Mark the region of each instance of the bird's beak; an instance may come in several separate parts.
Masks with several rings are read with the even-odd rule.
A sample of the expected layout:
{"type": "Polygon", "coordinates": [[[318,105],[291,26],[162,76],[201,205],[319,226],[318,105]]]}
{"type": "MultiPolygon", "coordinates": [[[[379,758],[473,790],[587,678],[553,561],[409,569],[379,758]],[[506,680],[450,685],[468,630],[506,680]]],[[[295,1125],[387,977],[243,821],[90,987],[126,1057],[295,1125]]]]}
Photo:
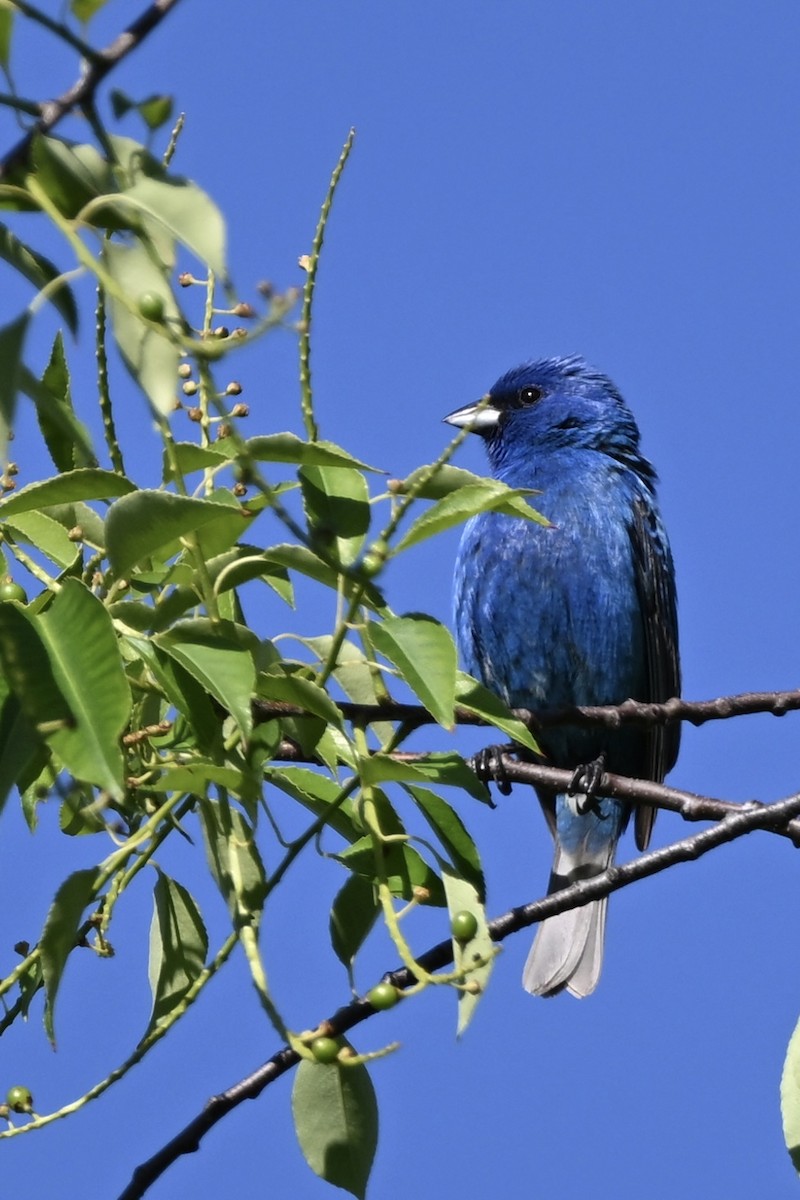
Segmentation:
{"type": "Polygon", "coordinates": [[[469,427],[470,432],[485,433],[496,427],[500,417],[500,411],[492,404],[490,396],[486,395],[479,401],[454,411],[444,418],[444,422],[459,428],[469,427]]]}

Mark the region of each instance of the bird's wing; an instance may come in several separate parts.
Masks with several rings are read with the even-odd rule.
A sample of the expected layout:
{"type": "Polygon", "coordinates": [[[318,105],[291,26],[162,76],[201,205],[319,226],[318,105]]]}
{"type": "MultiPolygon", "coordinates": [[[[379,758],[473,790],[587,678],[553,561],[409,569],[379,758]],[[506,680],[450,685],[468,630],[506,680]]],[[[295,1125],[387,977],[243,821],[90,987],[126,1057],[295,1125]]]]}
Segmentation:
{"type": "MultiPolygon", "coordinates": [[[[661,702],[680,694],[680,672],[677,633],[677,607],[674,577],[670,552],[664,531],[653,508],[642,499],[634,502],[634,519],[630,529],[634,560],[636,582],[643,622],[647,665],[647,694],[640,698],[650,702],[661,702]]],[[[660,783],[677,759],[681,728],[676,724],[654,727],[648,734],[648,777],[660,783]]],[[[635,838],[640,851],[647,848],[655,817],[655,809],[637,805],[635,821],[635,838]]]]}

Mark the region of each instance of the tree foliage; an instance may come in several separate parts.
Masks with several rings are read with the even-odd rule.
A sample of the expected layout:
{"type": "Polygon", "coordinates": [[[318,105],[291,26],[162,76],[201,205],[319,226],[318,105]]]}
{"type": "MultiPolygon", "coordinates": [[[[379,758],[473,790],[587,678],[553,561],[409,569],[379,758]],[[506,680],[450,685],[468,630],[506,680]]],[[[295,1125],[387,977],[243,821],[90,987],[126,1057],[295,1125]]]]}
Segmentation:
{"type": "MultiPolygon", "coordinates": [[[[35,1131],[97,1099],[167,1035],[240,946],[265,1013],[297,1069],[292,1101],[299,1141],[312,1169],[357,1196],[364,1196],[377,1140],[377,1108],[367,1063],[393,1047],[364,1056],[342,1036],[355,1018],[299,1032],[273,998],[260,932],[266,907],[301,855],[334,858],[345,872],[330,913],[323,914],[348,997],[360,949],[376,921],[383,920],[406,971],[351,1005],[351,1016],[382,1010],[431,986],[451,988],[458,998],[457,1030],[464,1033],[489,979],[494,951],[479,849],[469,831],[469,804],[489,802],[487,787],[457,752],[400,753],[423,718],[446,730],[470,716],[535,752],[530,726],[461,670],[449,630],[425,612],[395,613],[384,585],[385,567],[417,545],[487,509],[541,521],[525,494],[451,465],[463,431],[431,462],[394,481],[322,435],[315,409],[310,354],[316,274],[335,190],[354,141],[349,135],[327,189],[300,291],[260,287],[258,304],[243,301],[228,273],[225,218],[203,187],[179,174],[180,129],[169,97],[111,95],[112,123],[106,123],[86,90],[79,97],[93,125],[94,141],[74,144],[56,131],[57,115],[17,97],[9,100],[34,125],[3,162],[0,203],[11,224],[0,225],[0,257],[35,293],[23,311],[5,313],[0,331],[0,453],[4,463],[0,517],[0,805],[17,792],[32,832],[42,803],[57,800],[64,837],[84,835],[97,845],[94,865],[53,881],[53,900],[39,938],[0,979],[6,1011],[0,1031],[35,1013],[51,1042],[58,1036],[58,1000],[69,964],[89,949],[109,957],[117,913],[136,889],[152,891],[149,975],[152,1012],[125,1060],[64,1107],[40,1114],[18,1097],[6,1107],[21,1116],[0,1138],[35,1131]],[[249,432],[241,384],[233,377],[238,350],[281,331],[297,338],[297,414],[304,437],[278,427],[249,432]],[[115,416],[123,370],[141,392],[141,431],[153,440],[152,473],[132,478],[115,416]],[[413,914],[424,905],[449,910],[453,968],[443,972],[413,949],[413,914]],[[48,472],[19,488],[9,454],[19,412],[32,405],[48,472]],[[85,397],[78,404],[71,388],[72,337],[94,329],[100,440],[85,397]],[[326,590],[334,617],[329,627],[288,641],[299,580],[326,590]],[[229,933],[213,946],[193,887],[200,873],[208,874],[227,906],[229,933]],[[194,841],[191,875],[173,879],[159,864],[164,846],[188,830],[194,841]],[[256,590],[265,586],[286,606],[286,627],[263,630],[249,615],[256,590]],[[38,367],[29,350],[34,325],[49,305],[62,325],[38,367]],[[86,275],[96,282],[96,311],[83,313],[72,284],[86,275]],[[112,121],[133,111],[143,119],[143,141],[121,136],[112,121]],[[44,229],[62,238],[58,263],[36,247],[44,229]],[[281,815],[286,801],[303,817],[301,833],[284,834],[281,815]],[[452,789],[467,801],[456,813],[452,789]]],[[[47,23],[27,3],[0,7],[0,67],[12,64],[16,19],[47,23]]],[[[127,50],[102,61],[70,23],[51,22],[47,31],[85,52],[96,85],[127,50]]],[[[797,1068],[786,1064],[787,1139],[797,1153],[797,1068]]],[[[71,16],[85,25],[102,6],[102,0],[72,0],[71,16]]]]}

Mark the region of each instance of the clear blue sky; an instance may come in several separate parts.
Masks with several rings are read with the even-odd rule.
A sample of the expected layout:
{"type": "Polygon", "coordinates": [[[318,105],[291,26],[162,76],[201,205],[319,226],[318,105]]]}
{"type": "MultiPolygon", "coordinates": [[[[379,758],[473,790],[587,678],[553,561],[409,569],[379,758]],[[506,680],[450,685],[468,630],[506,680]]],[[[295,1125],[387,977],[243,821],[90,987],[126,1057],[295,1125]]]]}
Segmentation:
{"type": "MultiPolygon", "coordinates": [[[[439,419],[523,358],[579,351],[615,379],[638,417],[646,452],[655,462],[678,571],[685,695],[698,699],[744,690],[797,687],[800,674],[797,640],[799,427],[793,354],[798,332],[800,11],[793,0],[640,3],[636,0],[365,4],[344,0],[240,5],[188,0],[112,81],[135,96],[171,90],[188,119],[175,166],[208,188],[229,216],[232,271],[246,297],[260,278],[299,283],[296,257],[308,249],[328,176],[351,124],[359,135],[332,217],[317,295],[314,366],[322,433],[397,476],[436,456],[448,436],[439,419]]],[[[370,1198],[453,1196],[788,1199],[798,1188],[781,1140],[778,1088],[783,1052],[800,1010],[800,972],[793,942],[800,891],[797,855],[785,841],[759,834],[612,897],[603,981],[589,1001],[531,999],[518,986],[529,935],[508,942],[473,1027],[457,1045],[452,997],[427,995],[361,1027],[359,1049],[400,1038],[404,1049],[373,1069],[383,1120],[370,1198]]],[[[174,1134],[208,1097],[257,1066],[277,1046],[238,967],[124,1083],[75,1119],[0,1146],[3,1195],[115,1197],[135,1164],[174,1134]]],[[[52,1056],[37,1014],[4,1040],[0,1088],[26,1081],[43,1112],[67,1102],[112,1068],[147,1024],[147,888],[115,930],[116,959],[71,964],[59,1003],[60,1049],[52,1056]]],[[[315,1200],[331,1192],[306,1169],[292,1136],[286,1080],[233,1114],[151,1191],[152,1200],[242,1194],[315,1200]]],[[[687,728],[673,784],[729,800],[774,799],[798,789],[796,715],[687,728]]],[[[301,871],[266,922],[265,943],[277,997],[295,1028],[311,1025],[346,999],[346,982],[326,947],[328,906],[341,878],[334,864],[321,878],[301,871]]],[[[59,836],[55,809],[43,813],[41,835],[30,839],[12,799],[2,819],[0,948],[36,936],[53,891],[56,855],[76,869],[107,850],[59,836]]],[[[461,810],[484,850],[492,914],[537,897],[545,887],[552,849],[532,792],[520,787],[493,812],[461,810]]],[[[278,335],[236,362],[255,430],[300,429],[293,341],[278,335]]],[[[388,580],[393,607],[448,616],[455,534],[406,557],[388,580]]],[[[153,483],[158,448],[144,405],[122,381],[126,426],[137,433],[136,478],[153,483]]],[[[73,65],[41,58],[17,63],[22,90],[43,97],[71,81],[73,65]]],[[[315,595],[297,614],[264,608],[263,631],[323,632],[331,614],[315,595]]],[[[360,982],[365,988],[396,959],[385,939],[374,938],[360,982]]],[[[96,27],[110,37],[137,5],[111,2],[96,27]]],[[[419,949],[443,936],[443,917],[433,913],[418,924],[419,949]]],[[[655,839],[667,843],[689,832],[677,816],[661,816],[655,839]]],[[[224,931],[223,907],[204,891],[200,897],[215,935],[224,931]]],[[[188,881],[191,851],[181,846],[165,866],[188,881]]],[[[462,451],[461,465],[484,469],[478,439],[462,451]]],[[[83,391],[92,396],[90,347],[84,344],[83,391]]],[[[477,742],[463,733],[453,742],[467,752],[477,742]]],[[[26,477],[40,468],[19,451],[26,477]]]]}

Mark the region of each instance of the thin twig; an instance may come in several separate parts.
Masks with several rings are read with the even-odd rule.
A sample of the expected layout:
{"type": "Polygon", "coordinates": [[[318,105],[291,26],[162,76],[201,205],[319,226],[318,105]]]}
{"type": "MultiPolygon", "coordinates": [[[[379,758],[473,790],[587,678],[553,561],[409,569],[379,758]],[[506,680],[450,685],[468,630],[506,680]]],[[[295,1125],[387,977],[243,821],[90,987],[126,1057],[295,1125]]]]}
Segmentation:
{"type": "MultiPolygon", "coordinates": [[[[758,829],[779,829],[800,815],[800,794],[789,798],[769,804],[743,806],[713,827],[651,852],[620,866],[613,866],[593,879],[579,882],[544,898],[508,911],[489,924],[490,936],[498,943],[521,930],[568,909],[577,908],[679,863],[694,861],[718,846],[758,829]]],[[[297,1064],[299,1055],[285,1046],[254,1072],[208,1101],[201,1112],[153,1156],[135,1169],[131,1181],[120,1195],[118,1200],[140,1200],[149,1188],[179,1157],[198,1150],[203,1136],[227,1114],[245,1100],[254,1099],[269,1085],[297,1064]]],[[[341,1008],[320,1026],[331,1036],[340,1036],[376,1013],[366,999],[357,999],[341,1008]]],[[[449,939],[435,945],[418,958],[419,965],[428,971],[441,970],[453,961],[452,943],[449,939]]],[[[385,977],[401,990],[412,986],[415,981],[412,971],[403,968],[387,973],[385,977]]]]}
{"type": "MultiPolygon", "coordinates": [[[[782,716],[791,711],[800,710],[800,690],[777,692],[749,692],[700,701],[690,701],[675,697],[662,703],[646,703],[629,699],[619,705],[566,707],[548,710],[515,709],[510,711],[535,732],[539,729],[569,724],[581,727],[605,726],[611,729],[630,724],[648,727],[684,721],[699,726],[711,721],[761,713],[782,716]]],[[[372,721],[401,720],[413,726],[419,726],[436,723],[436,719],[421,705],[400,703],[375,705],[340,702],[339,708],[346,720],[367,723],[372,721]]],[[[281,715],[302,715],[302,710],[292,706],[256,700],[253,707],[256,721],[265,721],[281,715]]],[[[455,722],[461,725],[488,726],[489,722],[469,709],[455,708],[455,722]]]]}
{"type": "Polygon", "coordinates": [[[32,143],[36,135],[48,133],[69,113],[90,103],[100,83],[124,58],[134,50],[177,4],[180,0],[154,0],[154,2],[103,50],[91,52],[84,65],[80,78],[58,98],[41,103],[41,116],[27,133],[0,160],[0,180],[6,177],[13,168],[27,161],[32,143]]]}

